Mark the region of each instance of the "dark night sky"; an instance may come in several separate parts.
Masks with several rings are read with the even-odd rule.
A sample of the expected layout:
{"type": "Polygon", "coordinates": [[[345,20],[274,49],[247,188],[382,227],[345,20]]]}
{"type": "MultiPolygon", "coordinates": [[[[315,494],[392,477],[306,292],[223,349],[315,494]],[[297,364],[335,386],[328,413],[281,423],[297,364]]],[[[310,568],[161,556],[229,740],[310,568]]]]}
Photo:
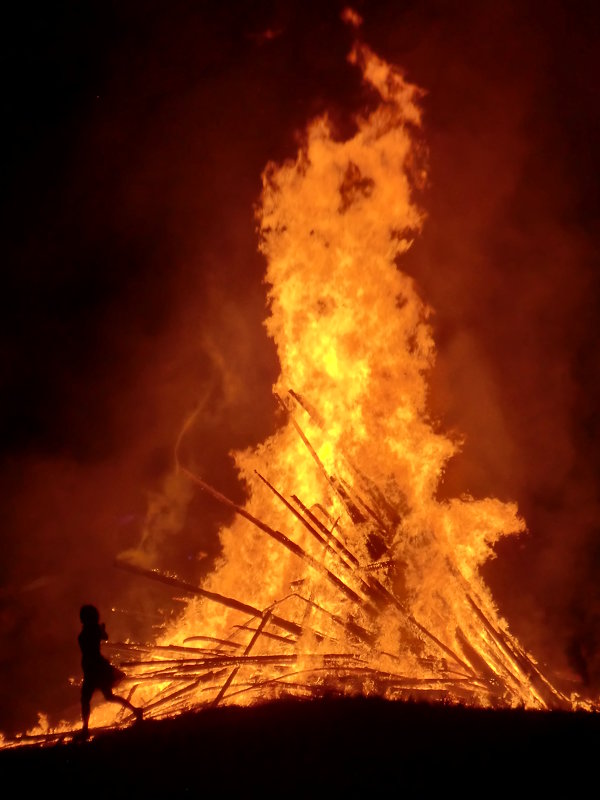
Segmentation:
{"type": "MultiPolygon", "coordinates": [[[[262,440],[277,424],[270,387],[278,371],[274,351],[260,324],[267,310],[252,215],[265,163],[294,154],[297,130],[327,108],[341,131],[368,99],[346,59],[352,33],[339,22],[340,2],[92,2],[25,5],[4,20],[2,58],[3,142],[0,443],[2,554],[0,561],[0,730],[24,730],[40,710],[57,717],[77,710],[77,691],[67,680],[79,672],[77,612],[82,601],[99,604],[112,638],[144,637],[177,607],[165,593],[113,568],[114,555],[137,544],[149,497],[159,492],[172,464],[173,445],[183,419],[202,400],[205,407],[194,435],[197,464],[214,484],[241,499],[227,452],[262,440]]],[[[424,136],[430,151],[431,184],[422,198],[429,220],[404,265],[431,306],[440,359],[432,375],[431,412],[444,428],[465,435],[464,453],[449,466],[441,494],[490,494],[518,501],[530,533],[500,546],[486,574],[515,632],[551,669],[578,681],[568,650],[583,648],[596,695],[600,681],[594,653],[600,617],[598,503],[600,360],[598,356],[600,37],[594,4],[558,2],[396,2],[355,3],[364,18],[363,39],[426,90],[424,136]]],[[[221,512],[200,496],[192,502],[183,533],[160,541],[161,565],[195,580],[210,566],[221,512]]]]}

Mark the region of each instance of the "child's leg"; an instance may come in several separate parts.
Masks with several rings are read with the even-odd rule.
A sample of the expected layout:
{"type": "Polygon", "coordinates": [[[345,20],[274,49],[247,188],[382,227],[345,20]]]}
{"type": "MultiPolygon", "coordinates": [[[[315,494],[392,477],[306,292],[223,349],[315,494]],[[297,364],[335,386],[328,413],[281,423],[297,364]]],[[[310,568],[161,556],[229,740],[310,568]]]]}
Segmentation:
{"type": "Polygon", "coordinates": [[[84,681],[81,692],[81,708],[83,725],[82,726],[84,732],[88,731],[91,703],[91,698],[93,691],[84,681]]]}
{"type": "Polygon", "coordinates": [[[105,699],[110,702],[114,702],[118,703],[131,710],[135,714],[138,719],[141,719],[143,715],[142,709],[135,706],[129,701],[127,699],[113,693],[112,690],[105,690],[104,695],[105,699]]]}

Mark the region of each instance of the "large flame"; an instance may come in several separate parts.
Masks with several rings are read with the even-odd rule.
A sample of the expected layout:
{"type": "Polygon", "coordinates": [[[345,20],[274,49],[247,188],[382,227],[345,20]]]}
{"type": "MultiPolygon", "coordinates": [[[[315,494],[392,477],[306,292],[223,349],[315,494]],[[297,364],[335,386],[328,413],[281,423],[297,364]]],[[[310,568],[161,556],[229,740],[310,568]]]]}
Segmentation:
{"type": "MultiPolygon", "coordinates": [[[[357,43],[349,57],[373,90],[374,110],[355,119],[355,133],[345,140],[336,139],[326,115],[310,122],[295,160],[266,166],[257,217],[271,312],[265,326],[276,345],[282,370],[274,389],[282,404],[282,427],[262,445],[233,455],[249,499],[241,509],[209,485],[210,477],[195,475],[192,463],[180,463],[175,481],[195,484],[238,512],[233,523],[221,531],[222,554],[218,565],[198,590],[171,576],[140,570],[171,584],[187,597],[184,611],[152,647],[130,646],[128,665],[137,698],[156,716],[215,702],[253,703],[284,694],[314,695],[320,691],[377,694],[390,698],[423,697],[492,706],[572,707],[584,701],[562,696],[511,634],[479,572],[500,537],[521,533],[525,526],[514,503],[464,497],[442,502],[435,497],[443,471],[458,445],[435,428],[427,413],[427,375],[436,357],[427,307],[419,297],[413,280],[401,271],[402,257],[423,224],[424,216],[414,199],[415,191],[426,179],[419,146],[420,90],[365,46],[357,43]]],[[[95,720],[114,721],[113,707],[104,707],[95,720]]]]}
{"type": "MultiPolygon", "coordinates": [[[[256,636],[257,621],[240,620],[240,610],[205,600],[192,601],[163,639],[163,645],[186,645],[202,636],[253,646],[253,654],[287,653],[312,687],[334,683],[348,691],[379,691],[389,696],[403,695],[420,681],[443,696],[510,705],[544,706],[559,697],[513,640],[478,572],[497,539],[525,529],[514,504],[468,498],[440,502],[434,497],[445,465],[457,446],[435,430],[427,415],[427,374],[435,355],[427,308],[418,295],[413,280],[400,271],[401,257],[422,225],[423,215],[413,199],[414,186],[426,178],[418,158],[419,90],[364,45],[356,45],[349,57],[380,98],[376,108],[367,116],[357,118],[355,134],[342,142],[334,137],[327,116],[310,123],[295,160],[265,168],[259,212],[260,247],[266,258],[271,313],[265,324],[277,347],[282,372],[274,388],[289,418],[284,426],[260,447],[234,455],[249,496],[244,511],[221,535],[222,560],[203,588],[228,598],[242,598],[255,609],[276,608],[300,630],[295,635],[280,629],[256,636]],[[364,673],[338,679],[319,657],[331,653],[356,657],[364,673]],[[272,533],[284,532],[285,542],[248,521],[265,520],[272,533]],[[379,675],[399,675],[384,688],[379,675]],[[243,623],[247,626],[241,639],[230,637],[243,623]],[[307,518],[322,537],[306,529],[307,518]]],[[[278,670],[253,664],[245,678],[236,673],[237,692],[227,689],[240,702],[254,702],[296,685],[278,670]]]]}

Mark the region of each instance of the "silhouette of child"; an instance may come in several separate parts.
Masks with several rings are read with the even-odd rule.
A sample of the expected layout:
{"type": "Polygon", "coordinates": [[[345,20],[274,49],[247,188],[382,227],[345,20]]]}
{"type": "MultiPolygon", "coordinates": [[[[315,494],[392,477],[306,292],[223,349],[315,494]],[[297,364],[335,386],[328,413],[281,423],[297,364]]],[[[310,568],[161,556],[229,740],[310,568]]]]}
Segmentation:
{"type": "Polygon", "coordinates": [[[116,702],[131,710],[138,721],[142,719],[143,715],[142,709],[135,706],[126,699],[113,693],[113,687],[125,677],[125,673],[113,666],[100,652],[101,642],[108,639],[104,623],[100,623],[98,609],[92,605],[83,605],[80,610],[80,619],[82,623],[82,629],[78,637],[78,641],[82,655],[83,684],[81,690],[81,707],[83,724],[82,734],[87,737],[90,712],[91,697],[96,690],[100,690],[108,702],[116,702]]]}

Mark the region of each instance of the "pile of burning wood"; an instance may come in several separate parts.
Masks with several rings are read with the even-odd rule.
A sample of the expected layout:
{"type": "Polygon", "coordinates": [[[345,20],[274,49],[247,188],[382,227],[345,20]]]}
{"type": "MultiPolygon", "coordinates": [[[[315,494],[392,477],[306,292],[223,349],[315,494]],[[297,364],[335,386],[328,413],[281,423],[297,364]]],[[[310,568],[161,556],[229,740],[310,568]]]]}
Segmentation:
{"type": "Polygon", "coordinates": [[[187,596],[195,596],[235,611],[237,621],[222,638],[200,630],[179,644],[153,645],[121,644],[115,646],[134,684],[130,693],[145,697],[145,715],[160,717],[199,707],[230,702],[246,704],[286,696],[314,698],[325,695],[373,694],[390,699],[418,699],[498,707],[571,708],[571,701],[556,689],[520,645],[485,613],[476,595],[457,569],[451,570],[472,617],[476,637],[457,626],[455,642],[450,646],[415,617],[407,602],[394,592],[394,559],[385,544],[399,512],[376,486],[363,479],[354,485],[328,472],[291,410],[294,402],[315,420],[316,413],[298,394],[291,392],[287,405],[280,401],[315,464],[344,510],[344,526],[358,526],[375,560],[362,564],[348,544],[352,537],[342,537],[340,520],[331,518],[322,503],[308,508],[298,496],[284,497],[264,476],[255,473],[291,517],[304,528],[328,558],[327,565],[283,533],[239,506],[185,467],[181,467],[193,482],[220,503],[230,508],[301,561],[313,579],[303,593],[303,580],[296,581],[286,596],[277,598],[266,608],[259,608],[240,599],[186,583],[177,577],[122,561],[119,567],[167,585],[187,596]],[[396,616],[398,626],[397,651],[381,649],[377,625],[383,613],[396,616]],[[336,609],[319,597],[319,586],[338,597],[336,609]],[[405,670],[408,653],[419,668],[405,670]]]}

